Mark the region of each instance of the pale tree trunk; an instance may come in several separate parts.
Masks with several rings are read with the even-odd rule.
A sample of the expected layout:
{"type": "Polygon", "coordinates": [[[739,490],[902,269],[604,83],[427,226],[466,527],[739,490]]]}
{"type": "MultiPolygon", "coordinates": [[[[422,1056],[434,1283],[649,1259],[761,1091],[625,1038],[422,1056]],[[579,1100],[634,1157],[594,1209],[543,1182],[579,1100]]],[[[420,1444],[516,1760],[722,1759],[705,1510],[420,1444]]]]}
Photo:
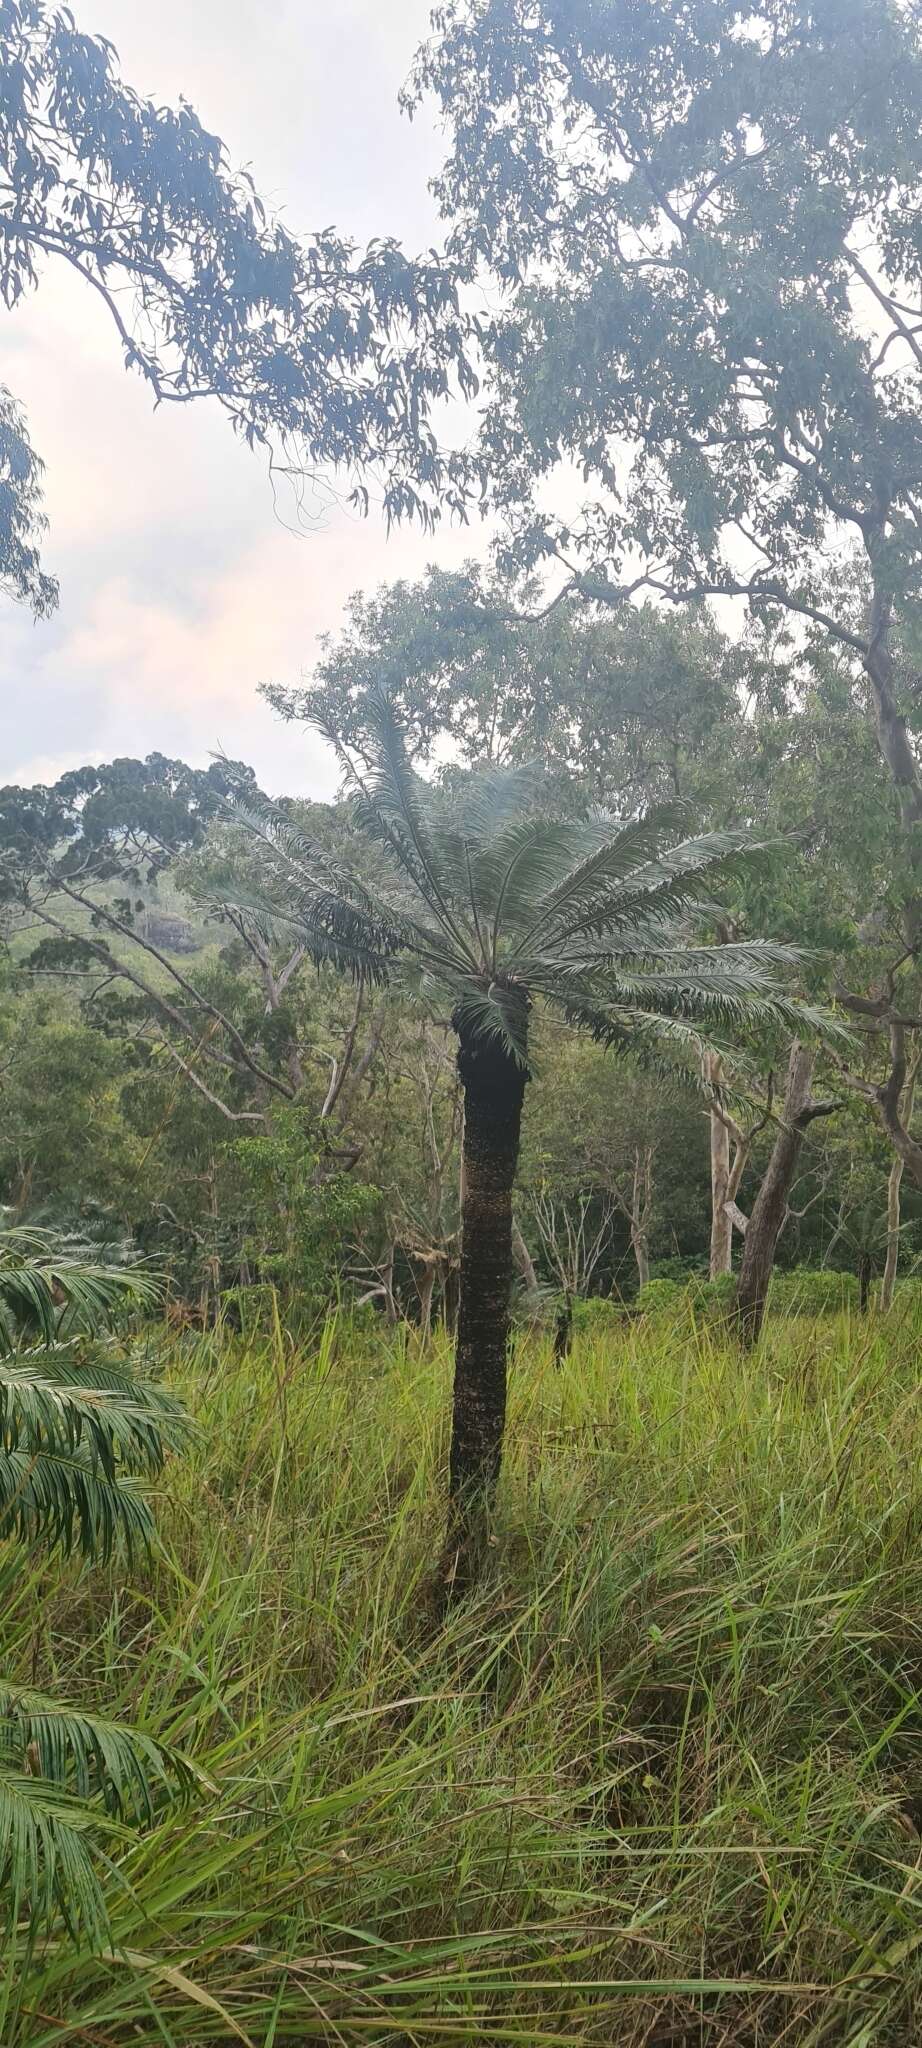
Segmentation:
{"type": "Polygon", "coordinates": [[[746,1342],[755,1342],[762,1325],[778,1240],[786,1218],[789,1196],[806,1131],[813,1120],[831,1113],[841,1105],[837,1102],[814,1102],[810,1095],[815,1052],[795,1039],[791,1046],[784,1097],[777,1136],[746,1229],[736,1306],[740,1332],[746,1342]]]}
{"type": "Polygon", "coordinates": [[[899,709],[895,685],[895,666],[890,644],[892,617],[892,598],[885,567],[881,571],[877,557],[884,540],[884,525],[867,543],[872,569],[873,587],[868,626],[868,645],[864,664],[871,686],[878,743],[897,796],[914,886],[905,899],[902,918],[907,944],[914,948],[922,935],[922,852],[919,841],[922,818],[922,780],[904,716],[899,709]]]}
{"type": "Polygon", "coordinates": [[[637,1266],[639,1287],[644,1287],[649,1280],[650,1270],[649,1245],[649,1225],[653,1204],[653,1147],[648,1146],[642,1150],[639,1145],[635,1150],[631,1216],[631,1242],[637,1266]]]}
{"type": "MultiPolygon", "coordinates": [[[[714,1280],[732,1271],[732,1240],[733,1224],[727,1208],[730,1183],[730,1130],[727,1122],[712,1105],[710,1112],[711,1211],[709,1275],[714,1280]]],[[[720,1054],[710,1053],[705,1056],[705,1077],[715,1091],[721,1086],[723,1063],[720,1054]]]]}
{"type": "MultiPolygon", "coordinates": [[[[904,1159],[898,1154],[891,1167],[888,1183],[887,1208],[887,1247],[880,1294],[880,1311],[885,1314],[892,1308],[898,1268],[901,1221],[901,1186],[904,1170],[904,1159]]],[[[901,1109],[901,1122],[908,1132],[911,1128],[916,1080],[922,1052],[917,1052],[908,1071],[904,1099],[901,1109]]]]}
{"type": "Polygon", "coordinates": [[[724,1079],[723,1059],[714,1052],[705,1055],[704,1076],[711,1092],[710,1124],[712,1209],[709,1276],[712,1281],[732,1272],[733,1229],[745,1235],[748,1221],[737,1205],[737,1197],[755,1140],[770,1118],[772,1105],[772,1076],[768,1077],[767,1106],[759,1121],[744,1131],[723,1106],[720,1098],[724,1079]]]}

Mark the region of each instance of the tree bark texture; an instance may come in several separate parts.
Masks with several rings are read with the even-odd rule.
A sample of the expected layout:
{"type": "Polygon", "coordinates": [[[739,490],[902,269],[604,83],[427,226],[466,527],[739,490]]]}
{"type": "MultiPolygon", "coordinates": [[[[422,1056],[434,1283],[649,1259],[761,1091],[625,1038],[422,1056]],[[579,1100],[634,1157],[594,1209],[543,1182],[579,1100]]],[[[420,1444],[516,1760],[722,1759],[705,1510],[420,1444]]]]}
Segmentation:
{"type": "Polygon", "coordinates": [[[462,1240],[450,1463],[449,1552],[455,1554],[452,1569],[465,1578],[485,1528],[486,1515],[499,1478],[504,1436],[513,1231],[512,1196],[519,1151],[521,1118],[527,1070],[498,1039],[461,1029],[457,1068],[464,1093],[462,1240]]]}
{"type": "Polygon", "coordinates": [[[811,1101],[811,1082],[815,1053],[795,1039],[791,1047],[784,1098],[776,1140],[748,1222],[737,1296],[737,1314],[741,1336],[750,1344],[758,1338],[763,1321],[778,1239],[785,1221],[789,1195],[806,1131],[812,1119],[830,1113],[839,1104],[811,1101]]]}

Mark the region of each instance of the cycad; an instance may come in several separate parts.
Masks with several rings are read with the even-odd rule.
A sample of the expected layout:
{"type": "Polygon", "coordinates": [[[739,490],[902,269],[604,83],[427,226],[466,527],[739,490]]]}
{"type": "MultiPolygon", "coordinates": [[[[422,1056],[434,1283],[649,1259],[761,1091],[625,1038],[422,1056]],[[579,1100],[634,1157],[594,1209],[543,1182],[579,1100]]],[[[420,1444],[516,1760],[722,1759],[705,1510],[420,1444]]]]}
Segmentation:
{"type": "MultiPolygon", "coordinates": [[[[0,1231],[0,1539],[79,1552],[87,1561],[109,1556],[119,1541],[130,1551],[149,1542],[153,1522],[142,1484],[160,1471],[167,1448],[182,1441],[187,1427],[182,1408],[165,1390],[140,1379],[100,1339],[100,1332],[128,1306],[151,1306],[158,1296],[154,1282],[136,1269],[111,1268],[82,1260],[72,1245],[62,1249],[48,1231],[0,1231]]],[[[71,1708],[7,1681],[0,1683],[0,1891],[14,1921],[26,1905],[34,1922],[57,1909],[70,1928],[99,1937],[105,1917],[88,1838],[101,1828],[118,1833],[131,1818],[149,1816],[159,1786],[187,1788],[191,1776],[181,1757],[148,1736],[71,1708]]]]}
{"type": "Polygon", "coordinates": [[[264,922],[295,931],[315,961],[376,981],[397,978],[450,1015],[459,1041],[458,1064],[464,1095],[462,1258],[450,1469],[451,1551],[470,1550],[499,1473],[504,1429],[513,1189],[535,1007],[547,1006],[619,1052],[698,1069],[705,1036],[767,1023],[803,1027],[806,1012],[786,995],[779,976],[797,957],[792,949],[762,942],[714,946],[695,941],[712,891],[763,850],[744,829],[681,837],[682,813],[666,810],[627,824],[600,810],[578,819],[550,819],[539,810],[540,776],[533,770],[472,772],[444,792],[415,775],[391,707],[382,697],[373,709],[374,754],[367,772],[352,768],[355,822],[376,851],[375,881],[370,883],[268,806],[237,813],[263,843],[264,896],[247,907],[264,922]]]}

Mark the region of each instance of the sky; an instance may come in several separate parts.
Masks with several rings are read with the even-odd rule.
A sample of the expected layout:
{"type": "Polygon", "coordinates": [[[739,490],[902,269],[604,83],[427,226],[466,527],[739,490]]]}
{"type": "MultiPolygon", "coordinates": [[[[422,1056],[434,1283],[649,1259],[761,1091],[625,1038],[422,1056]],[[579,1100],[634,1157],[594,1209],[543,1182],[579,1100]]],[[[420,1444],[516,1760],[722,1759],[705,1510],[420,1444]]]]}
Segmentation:
{"type": "MultiPolygon", "coordinates": [[[[327,796],[336,786],[335,768],[323,744],[303,726],[285,727],[257,694],[260,682],[296,684],[309,675],[320,632],[338,630],[349,593],[422,572],[429,560],[458,564],[483,545],[478,533],[443,530],[434,538],[404,528],[388,538],[378,517],[362,520],[334,506],[308,534],[274,500],[263,458],[240,445],[217,406],[153,410],[150,392],[124,369],[119,345],[104,312],[75,278],[47,269],[33,297],[2,321],[3,379],[24,407],[33,444],[46,465],[46,567],[60,578],[61,602],[53,621],[39,623],[8,601],[0,609],[0,783],[49,781],[69,767],[157,750],[203,766],[218,749],[250,761],[269,792],[327,796]]],[[[223,136],[232,164],[251,168],[261,194],[299,232],[334,225],[358,241],[393,234],[414,254],[437,240],[440,228],[426,181],[440,162],[441,138],[423,116],[411,123],[397,110],[397,94],[428,24],[426,0],[162,0],[71,0],[80,27],[113,41],[127,82],[160,101],[188,98],[209,130],[223,136]]]]}

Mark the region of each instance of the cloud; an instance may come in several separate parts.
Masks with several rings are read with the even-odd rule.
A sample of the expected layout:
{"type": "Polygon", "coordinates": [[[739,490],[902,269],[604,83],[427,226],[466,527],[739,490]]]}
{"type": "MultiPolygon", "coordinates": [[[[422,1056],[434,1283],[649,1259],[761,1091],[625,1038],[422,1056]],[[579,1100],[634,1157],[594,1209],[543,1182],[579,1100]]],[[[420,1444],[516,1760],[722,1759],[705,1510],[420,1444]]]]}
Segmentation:
{"type": "MultiPolygon", "coordinates": [[[[259,682],[295,683],[312,661],[317,633],[336,630],[351,591],[422,571],[429,559],[458,563],[483,545],[476,533],[446,530],[432,539],[405,528],[388,540],[379,520],[359,521],[335,507],[319,530],[297,537],[282,524],[263,461],[237,441],[216,405],[154,409],[147,387],[126,371],[106,314],[76,278],[50,270],[36,293],[4,326],[6,378],[25,406],[33,439],[47,466],[48,565],[61,579],[62,603],[54,621],[37,626],[9,605],[0,609],[0,779],[46,779],[54,766],[159,750],[202,761],[217,744],[251,760],[269,786],[325,793],[333,784],[332,765],[316,738],[281,727],[256,694],[259,682]]],[[[358,237],[395,232],[413,248],[432,240],[437,227],[425,180],[440,154],[431,128],[400,119],[395,95],[427,23],[429,0],[342,0],[335,11],[288,0],[268,11],[259,0],[165,0],[155,10],[136,0],[78,0],[81,24],[114,40],[126,76],[137,88],[174,101],[183,91],[209,126],[226,135],[232,158],[250,161],[261,190],[284,205],[292,225],[317,228],[334,221],[358,237]]]]}

